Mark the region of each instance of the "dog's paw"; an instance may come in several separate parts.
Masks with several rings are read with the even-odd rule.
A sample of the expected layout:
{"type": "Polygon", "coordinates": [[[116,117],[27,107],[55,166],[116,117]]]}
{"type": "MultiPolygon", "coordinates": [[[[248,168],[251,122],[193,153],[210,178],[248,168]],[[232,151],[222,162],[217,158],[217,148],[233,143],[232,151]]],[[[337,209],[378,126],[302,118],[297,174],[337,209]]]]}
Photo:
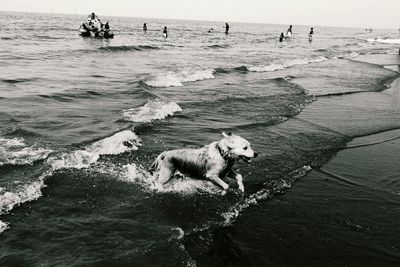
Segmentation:
{"type": "Polygon", "coordinates": [[[238,188],[243,194],[244,192],[244,185],[243,184],[239,184],[238,188]]]}

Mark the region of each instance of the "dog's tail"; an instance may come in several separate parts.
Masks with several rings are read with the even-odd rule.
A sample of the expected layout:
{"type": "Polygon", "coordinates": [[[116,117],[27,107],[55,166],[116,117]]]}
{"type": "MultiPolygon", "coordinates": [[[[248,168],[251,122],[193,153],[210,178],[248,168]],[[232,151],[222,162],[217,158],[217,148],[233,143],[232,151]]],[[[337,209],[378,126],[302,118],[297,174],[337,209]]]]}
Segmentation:
{"type": "Polygon", "coordinates": [[[165,156],[164,157],[164,153],[161,153],[155,160],[152,164],[148,171],[149,171],[152,176],[153,174],[153,172],[159,170],[161,161],[163,160],[165,156]]]}

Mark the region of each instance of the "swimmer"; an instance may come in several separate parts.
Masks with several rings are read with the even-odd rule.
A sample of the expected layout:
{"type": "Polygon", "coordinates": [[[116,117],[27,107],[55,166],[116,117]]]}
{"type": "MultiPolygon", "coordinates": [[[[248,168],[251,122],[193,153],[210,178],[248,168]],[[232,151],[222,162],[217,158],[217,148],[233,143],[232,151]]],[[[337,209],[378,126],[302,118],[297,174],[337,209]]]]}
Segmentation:
{"type": "Polygon", "coordinates": [[[290,38],[293,33],[292,32],[292,25],[290,25],[289,29],[287,31],[286,36],[290,38]]]}
{"type": "Polygon", "coordinates": [[[167,30],[167,26],[165,26],[163,32],[164,38],[167,38],[168,36],[167,30]]]}
{"type": "Polygon", "coordinates": [[[309,42],[312,42],[312,38],[314,33],[313,28],[312,26],[309,34],[309,42]]]}
{"type": "Polygon", "coordinates": [[[283,42],[284,37],[284,33],[282,32],[279,38],[279,42],[283,42]]]}

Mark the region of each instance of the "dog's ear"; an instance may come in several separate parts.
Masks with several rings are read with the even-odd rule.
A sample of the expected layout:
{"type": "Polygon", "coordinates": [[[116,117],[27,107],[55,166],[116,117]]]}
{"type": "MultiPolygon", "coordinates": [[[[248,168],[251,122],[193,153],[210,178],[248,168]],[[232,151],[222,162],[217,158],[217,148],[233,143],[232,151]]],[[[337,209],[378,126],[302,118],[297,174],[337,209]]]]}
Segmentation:
{"type": "Polygon", "coordinates": [[[230,132],[227,133],[223,132],[222,133],[223,137],[227,138],[233,134],[230,132]]]}

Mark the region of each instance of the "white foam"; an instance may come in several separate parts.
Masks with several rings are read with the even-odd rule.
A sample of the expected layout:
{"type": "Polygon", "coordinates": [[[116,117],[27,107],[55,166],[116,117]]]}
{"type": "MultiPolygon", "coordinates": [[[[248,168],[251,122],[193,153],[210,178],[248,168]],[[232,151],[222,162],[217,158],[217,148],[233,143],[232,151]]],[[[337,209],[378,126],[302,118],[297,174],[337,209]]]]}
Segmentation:
{"type": "MultiPolygon", "coordinates": [[[[99,159],[101,155],[114,155],[133,150],[137,150],[140,145],[140,138],[133,132],[129,130],[124,130],[94,143],[90,145],[85,149],[75,151],[71,153],[62,154],[58,159],[53,157],[48,159],[48,163],[52,168],[44,173],[35,181],[25,184],[15,183],[16,187],[12,190],[7,191],[3,188],[0,188],[0,215],[8,212],[20,204],[38,199],[42,196],[42,190],[45,186],[45,178],[52,174],[52,171],[62,168],[75,168],[79,169],[88,167],[99,159]]],[[[8,141],[9,147],[14,146],[20,147],[24,145],[24,142],[19,139],[8,141]]],[[[7,229],[8,229],[8,224],[0,221],[0,233],[7,229]]],[[[4,140],[3,144],[7,142],[4,140]]]]}
{"type": "Polygon", "coordinates": [[[373,39],[367,39],[368,42],[375,42],[389,44],[400,44],[400,39],[396,39],[384,38],[375,38],[373,39]]]}
{"type": "Polygon", "coordinates": [[[0,233],[1,233],[8,229],[9,228],[8,223],[2,222],[0,219],[0,233]]]}
{"type": "Polygon", "coordinates": [[[248,68],[249,71],[256,72],[269,72],[286,69],[287,68],[299,65],[304,65],[312,63],[317,63],[322,62],[328,59],[328,58],[320,56],[321,57],[313,58],[295,59],[279,64],[272,64],[265,66],[253,66],[248,68]]]}
{"type": "Polygon", "coordinates": [[[213,69],[185,69],[179,72],[175,72],[161,73],[151,77],[147,80],[143,82],[152,87],[179,87],[184,85],[182,83],[199,81],[209,79],[213,79],[215,78],[213,69]]]}
{"type": "Polygon", "coordinates": [[[50,158],[50,162],[53,169],[68,168],[73,168],[78,169],[90,167],[89,166],[94,163],[97,162],[101,155],[114,155],[122,153],[133,150],[138,150],[138,146],[141,146],[140,139],[135,133],[129,130],[124,130],[104,139],[96,142],[89,146],[85,149],[75,151],[71,153],[62,154],[59,159],[50,158]],[[129,146],[125,145],[128,144],[129,146]]]}
{"type": "Polygon", "coordinates": [[[33,164],[35,161],[47,158],[47,156],[53,151],[48,149],[38,147],[34,145],[32,146],[27,146],[23,138],[14,138],[10,139],[4,138],[0,138],[0,166],[7,164],[18,165],[33,164]]]}
{"type": "MultiPolygon", "coordinates": [[[[8,191],[4,192],[0,195],[0,215],[8,212],[16,206],[18,206],[23,203],[35,200],[41,197],[42,193],[41,191],[44,186],[45,188],[44,179],[52,173],[49,171],[43,174],[39,177],[37,181],[30,182],[30,183],[19,186],[12,191],[8,191]]],[[[0,233],[4,231],[9,228],[8,223],[0,221],[0,233]]]]}
{"type": "Polygon", "coordinates": [[[171,193],[188,194],[188,195],[197,193],[199,191],[211,193],[221,193],[220,189],[210,181],[194,179],[186,177],[182,175],[177,174],[177,177],[169,181],[167,185],[163,185],[158,182],[156,178],[157,173],[154,174],[154,176],[140,166],[138,166],[135,164],[128,164],[123,167],[123,171],[119,177],[120,180],[127,182],[138,184],[142,186],[146,189],[153,192],[162,193],[171,193]]]}
{"type": "Polygon", "coordinates": [[[180,112],[183,110],[177,103],[164,101],[157,99],[157,100],[149,102],[142,107],[136,108],[127,109],[123,111],[123,116],[127,117],[130,121],[137,122],[150,122],[156,120],[161,120],[169,116],[171,116],[176,112],[180,112]]]}
{"type": "Polygon", "coordinates": [[[24,146],[26,145],[23,139],[21,138],[14,138],[10,139],[4,138],[0,138],[0,147],[10,148],[15,147],[19,147],[24,146]]]}
{"type": "Polygon", "coordinates": [[[270,64],[272,65],[262,66],[254,66],[247,68],[252,72],[270,72],[278,70],[282,70],[286,68],[285,67],[283,64],[270,64]]]}
{"type": "Polygon", "coordinates": [[[312,63],[317,63],[322,62],[326,60],[327,60],[327,58],[322,56],[319,57],[315,58],[313,58],[297,59],[289,61],[284,64],[286,68],[287,67],[290,67],[298,65],[304,65],[312,63]]]}
{"type": "MultiPolygon", "coordinates": [[[[45,175],[42,175],[38,180],[18,187],[15,192],[6,191],[0,195],[0,214],[10,211],[15,205],[19,205],[22,203],[34,200],[42,196],[41,190],[44,186],[44,181],[45,175]]],[[[49,175],[47,172],[45,176],[49,175]]]]}

